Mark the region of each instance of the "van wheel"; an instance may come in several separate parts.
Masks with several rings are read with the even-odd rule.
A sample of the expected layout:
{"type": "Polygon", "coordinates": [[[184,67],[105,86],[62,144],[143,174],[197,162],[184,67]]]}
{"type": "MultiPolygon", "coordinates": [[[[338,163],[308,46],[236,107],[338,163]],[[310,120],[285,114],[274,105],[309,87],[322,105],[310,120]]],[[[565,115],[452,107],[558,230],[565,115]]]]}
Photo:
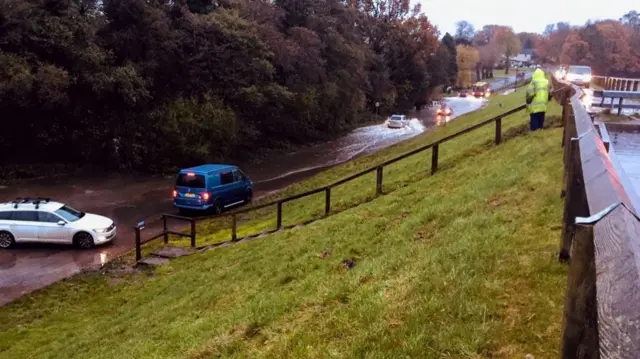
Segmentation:
{"type": "Polygon", "coordinates": [[[80,248],[84,249],[88,249],[93,247],[95,244],[93,238],[89,233],[85,232],[79,232],[74,235],[73,240],[73,244],[80,248]]]}
{"type": "Polygon", "coordinates": [[[221,214],[223,210],[223,206],[221,202],[219,201],[215,201],[213,205],[213,210],[215,215],[221,214]]]}
{"type": "Polygon", "coordinates": [[[252,190],[249,189],[246,194],[245,201],[245,202],[250,203],[252,201],[253,193],[252,195],[252,190]]]}
{"type": "Polygon", "coordinates": [[[15,243],[14,237],[11,233],[4,231],[0,231],[0,248],[5,249],[11,248],[15,243]]]}

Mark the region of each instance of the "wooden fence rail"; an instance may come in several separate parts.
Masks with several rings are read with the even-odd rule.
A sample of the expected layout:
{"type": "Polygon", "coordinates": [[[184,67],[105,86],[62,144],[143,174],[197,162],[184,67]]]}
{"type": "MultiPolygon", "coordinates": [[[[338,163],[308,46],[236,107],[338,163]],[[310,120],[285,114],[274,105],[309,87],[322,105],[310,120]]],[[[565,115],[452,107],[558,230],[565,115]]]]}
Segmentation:
{"type": "MultiPolygon", "coordinates": [[[[569,260],[569,267],[563,321],[562,358],[592,358],[615,359],[640,358],[640,221],[609,156],[608,135],[595,127],[589,115],[580,100],[581,90],[574,88],[568,101],[564,98],[563,119],[566,128],[563,140],[565,167],[565,204],[560,252],[560,260],[569,260]]],[[[562,83],[554,79],[555,86],[562,83]]]]}

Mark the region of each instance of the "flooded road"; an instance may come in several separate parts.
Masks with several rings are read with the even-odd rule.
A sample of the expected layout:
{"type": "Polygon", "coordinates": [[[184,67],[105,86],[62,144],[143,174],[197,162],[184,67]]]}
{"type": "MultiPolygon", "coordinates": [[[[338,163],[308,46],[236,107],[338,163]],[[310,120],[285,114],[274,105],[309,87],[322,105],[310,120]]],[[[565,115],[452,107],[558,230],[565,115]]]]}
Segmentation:
{"type": "MultiPolygon", "coordinates": [[[[408,117],[410,121],[406,127],[397,129],[390,129],[381,117],[379,124],[359,128],[341,138],[311,147],[283,156],[275,163],[271,161],[256,164],[246,170],[256,185],[256,189],[261,191],[262,193],[276,191],[290,184],[301,180],[332,166],[342,163],[363,155],[370,154],[379,150],[414,137],[424,132],[429,128],[437,125],[434,107],[410,113],[408,117]]],[[[465,98],[453,97],[445,98],[446,105],[453,109],[453,115],[448,118],[452,120],[459,116],[481,108],[487,101],[470,96],[465,98]]]]}
{"type": "MultiPolygon", "coordinates": [[[[98,267],[117,256],[133,248],[135,241],[132,228],[139,221],[144,220],[148,223],[144,231],[148,235],[157,233],[161,228],[161,222],[153,222],[163,213],[175,213],[172,203],[171,193],[174,177],[161,177],[114,175],[91,178],[71,178],[51,180],[26,181],[0,188],[0,201],[12,200],[17,197],[48,197],[84,211],[103,215],[114,219],[118,228],[118,236],[111,244],[89,250],[81,250],[68,246],[42,245],[19,245],[10,250],[0,250],[0,306],[5,304],[23,295],[75,274],[85,268],[98,267]]],[[[282,189],[288,185],[309,177],[327,168],[373,152],[419,135],[435,125],[435,107],[409,114],[409,124],[402,129],[390,129],[380,118],[380,124],[358,128],[344,137],[244,168],[245,172],[254,180],[255,186],[254,194],[256,198],[282,189]]],[[[450,119],[481,108],[487,100],[469,97],[465,98],[448,98],[444,101],[454,110],[450,119]]]]}

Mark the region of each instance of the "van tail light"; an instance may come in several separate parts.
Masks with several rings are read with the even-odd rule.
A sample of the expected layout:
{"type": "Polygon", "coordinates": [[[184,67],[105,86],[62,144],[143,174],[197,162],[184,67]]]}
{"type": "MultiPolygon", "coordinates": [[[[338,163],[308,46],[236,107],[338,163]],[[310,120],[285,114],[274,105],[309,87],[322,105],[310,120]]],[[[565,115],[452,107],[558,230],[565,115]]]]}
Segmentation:
{"type": "Polygon", "coordinates": [[[177,191],[175,190],[173,190],[172,194],[173,198],[176,198],[177,196],[177,191]]]}
{"type": "Polygon", "coordinates": [[[201,195],[202,199],[205,200],[209,200],[210,198],[210,194],[207,192],[203,192],[201,195]]]}

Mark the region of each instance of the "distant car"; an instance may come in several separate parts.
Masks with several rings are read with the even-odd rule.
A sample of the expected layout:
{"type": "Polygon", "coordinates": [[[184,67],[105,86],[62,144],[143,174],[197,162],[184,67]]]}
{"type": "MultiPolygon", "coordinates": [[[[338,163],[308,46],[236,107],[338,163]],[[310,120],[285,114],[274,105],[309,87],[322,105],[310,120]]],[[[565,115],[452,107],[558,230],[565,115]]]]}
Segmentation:
{"type": "Polygon", "coordinates": [[[405,127],[408,123],[408,121],[405,115],[392,115],[387,122],[387,126],[390,128],[401,128],[405,127]]]}
{"type": "Polygon", "coordinates": [[[474,97],[489,97],[490,93],[489,84],[485,82],[477,82],[472,86],[472,90],[474,97]]]}
{"type": "Polygon", "coordinates": [[[190,210],[204,211],[211,210],[216,214],[221,213],[224,209],[238,204],[251,202],[253,193],[253,182],[237,166],[220,164],[208,164],[200,166],[182,169],[178,174],[173,192],[174,205],[181,213],[190,210]]]}
{"type": "Polygon", "coordinates": [[[72,244],[82,248],[89,248],[112,241],[116,236],[116,227],[114,221],[106,217],[82,212],[62,203],[51,201],[46,198],[25,198],[6,203],[0,203],[0,248],[6,249],[12,247],[15,243],[30,242],[72,244]]]}
{"type": "Polygon", "coordinates": [[[468,93],[468,91],[466,90],[460,90],[459,93],[459,97],[467,97],[468,93]]]}
{"type": "Polygon", "coordinates": [[[582,85],[589,89],[590,85],[592,75],[592,71],[591,67],[587,66],[579,66],[573,65],[568,68],[566,74],[565,79],[570,82],[576,85],[582,85]]]}

